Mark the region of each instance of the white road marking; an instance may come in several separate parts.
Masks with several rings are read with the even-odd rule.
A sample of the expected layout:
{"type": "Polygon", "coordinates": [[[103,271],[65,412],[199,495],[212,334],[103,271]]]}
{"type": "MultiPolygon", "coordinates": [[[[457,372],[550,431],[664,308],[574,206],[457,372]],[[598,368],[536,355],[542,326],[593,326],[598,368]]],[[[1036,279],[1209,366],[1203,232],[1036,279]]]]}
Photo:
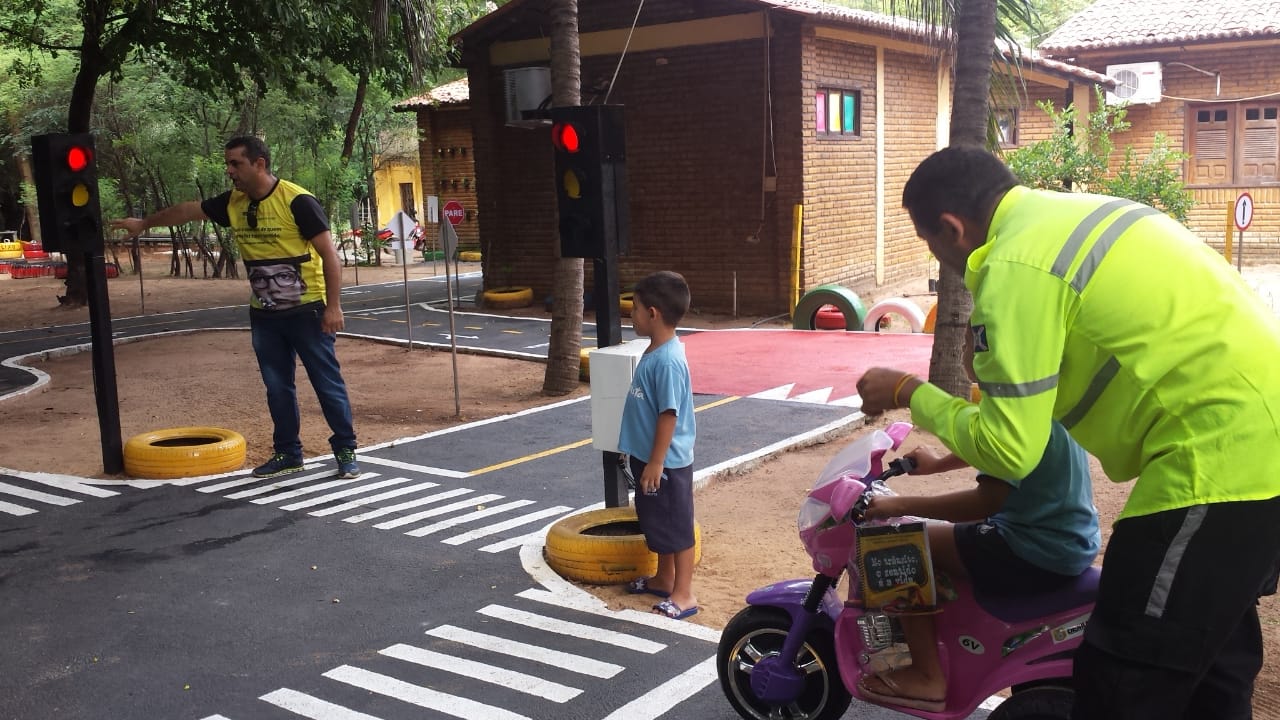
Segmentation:
{"type": "Polygon", "coordinates": [[[324,677],[346,683],[360,688],[465,720],[531,720],[526,717],[501,708],[411,684],[388,676],[347,665],[343,665],[324,673],[324,677]]]}
{"type": "Polygon", "coordinates": [[[0,492],[47,504],[59,506],[66,506],[82,502],[78,499],[65,497],[28,489],[18,486],[12,485],[8,483],[0,482],[0,492]]]}
{"type": "Polygon", "coordinates": [[[539,520],[550,516],[562,514],[573,509],[567,506],[555,506],[523,515],[509,520],[480,528],[458,535],[447,538],[441,541],[445,544],[458,545],[539,520]]]}
{"type": "Polygon", "coordinates": [[[484,508],[462,515],[455,516],[441,521],[406,532],[405,534],[414,537],[421,537],[462,524],[533,504],[533,500],[518,500],[484,508]]]}
{"type": "MultiPolygon", "coordinates": [[[[282,509],[291,511],[328,503],[340,499],[386,487],[411,481],[409,477],[396,477],[364,485],[312,498],[280,507],[282,509]]],[[[362,480],[377,474],[367,473],[358,479],[362,480]]],[[[435,486],[435,483],[429,483],[427,487],[435,486]]]]}
{"type": "Polygon", "coordinates": [[[500,605],[492,604],[477,610],[480,614],[554,633],[607,644],[648,654],[654,654],[665,648],[664,644],[605,629],[536,614],[500,605]]]}
{"type": "Polygon", "coordinates": [[[441,670],[560,703],[565,703],[581,694],[583,690],[515,671],[505,669],[464,658],[457,657],[405,644],[397,644],[379,651],[379,654],[434,669],[441,670]]]}
{"type": "Polygon", "coordinates": [[[360,507],[366,507],[370,503],[401,496],[427,489],[438,487],[438,483],[427,481],[385,492],[371,497],[361,498],[338,505],[309,513],[313,516],[322,517],[360,507]]]}
{"type": "Polygon", "coordinates": [[[447,624],[426,630],[427,635],[503,654],[536,662],[576,673],[604,679],[611,678],[623,670],[622,666],[587,657],[473,631],[447,624]]]}
{"type": "Polygon", "coordinates": [[[487,494],[423,511],[374,525],[378,529],[392,529],[407,524],[413,523],[426,518],[441,515],[467,507],[472,507],[493,500],[500,499],[504,496],[497,494],[487,494]]]}
{"type": "Polygon", "coordinates": [[[284,709],[314,720],[381,720],[374,716],[358,712],[285,687],[259,697],[259,699],[284,709]]]}

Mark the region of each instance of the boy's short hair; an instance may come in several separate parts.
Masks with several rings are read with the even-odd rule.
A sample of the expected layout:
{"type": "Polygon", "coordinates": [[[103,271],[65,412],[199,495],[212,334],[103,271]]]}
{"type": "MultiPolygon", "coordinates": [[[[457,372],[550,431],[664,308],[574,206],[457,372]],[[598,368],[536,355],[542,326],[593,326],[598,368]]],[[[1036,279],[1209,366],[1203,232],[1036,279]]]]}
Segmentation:
{"type": "Polygon", "coordinates": [[[683,318],[690,306],[690,290],[683,276],[673,271],[657,271],[643,278],[635,284],[633,291],[633,299],[648,307],[654,308],[659,311],[666,326],[675,327],[683,318]]]}

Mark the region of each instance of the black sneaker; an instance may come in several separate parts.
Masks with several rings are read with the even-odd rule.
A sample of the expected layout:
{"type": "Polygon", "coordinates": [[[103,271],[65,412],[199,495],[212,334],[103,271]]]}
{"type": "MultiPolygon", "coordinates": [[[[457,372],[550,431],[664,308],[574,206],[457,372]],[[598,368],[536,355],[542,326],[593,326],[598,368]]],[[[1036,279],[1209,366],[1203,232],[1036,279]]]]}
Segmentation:
{"type": "Polygon", "coordinates": [[[253,477],[266,478],[297,472],[303,469],[303,459],[289,456],[283,453],[275,453],[268,461],[254,469],[252,473],[253,477]]]}
{"type": "Polygon", "coordinates": [[[335,456],[338,466],[338,479],[352,479],[357,478],[362,474],[356,459],[356,453],[354,449],[346,448],[335,451],[335,456]]]}

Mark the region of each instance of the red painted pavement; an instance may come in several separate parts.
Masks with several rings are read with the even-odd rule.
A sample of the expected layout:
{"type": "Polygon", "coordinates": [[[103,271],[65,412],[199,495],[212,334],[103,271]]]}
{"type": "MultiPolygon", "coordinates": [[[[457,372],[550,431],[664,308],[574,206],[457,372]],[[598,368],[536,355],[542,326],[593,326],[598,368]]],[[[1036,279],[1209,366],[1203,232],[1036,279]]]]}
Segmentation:
{"type": "Polygon", "coordinates": [[[788,397],[832,387],[828,402],[836,401],[856,394],[855,382],[867,369],[877,366],[890,367],[927,376],[933,338],[932,334],[756,329],[704,331],[681,336],[689,363],[695,393],[747,396],[794,383],[788,397]]]}

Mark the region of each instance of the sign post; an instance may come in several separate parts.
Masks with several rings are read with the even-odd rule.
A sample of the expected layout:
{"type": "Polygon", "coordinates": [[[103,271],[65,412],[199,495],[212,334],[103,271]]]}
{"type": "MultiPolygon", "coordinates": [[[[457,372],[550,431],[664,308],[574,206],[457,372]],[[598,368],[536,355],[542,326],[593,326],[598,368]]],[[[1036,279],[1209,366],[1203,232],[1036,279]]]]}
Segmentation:
{"type": "Polygon", "coordinates": [[[1243,241],[1243,232],[1250,226],[1253,215],[1253,201],[1249,193],[1244,192],[1237,197],[1234,208],[1234,221],[1237,232],[1237,245],[1236,262],[1238,271],[1242,269],[1243,241]]]}
{"type": "MultiPolygon", "coordinates": [[[[442,215],[448,220],[449,230],[447,236],[442,225],[441,238],[449,238],[442,245],[446,260],[446,275],[448,275],[449,259],[454,257],[457,251],[458,237],[453,229],[465,220],[465,210],[463,205],[455,200],[449,200],[442,208],[442,215]]],[[[454,271],[454,282],[459,283],[458,293],[460,296],[460,282],[457,277],[457,269],[455,260],[454,271]]],[[[451,306],[454,301],[450,300],[451,306]]]]}
{"type": "Polygon", "coordinates": [[[401,210],[393,216],[391,225],[394,235],[394,242],[399,242],[399,250],[397,254],[402,265],[405,304],[408,350],[412,351],[412,326],[410,297],[407,271],[411,256],[409,239],[417,223],[408,214],[401,210]]]}

